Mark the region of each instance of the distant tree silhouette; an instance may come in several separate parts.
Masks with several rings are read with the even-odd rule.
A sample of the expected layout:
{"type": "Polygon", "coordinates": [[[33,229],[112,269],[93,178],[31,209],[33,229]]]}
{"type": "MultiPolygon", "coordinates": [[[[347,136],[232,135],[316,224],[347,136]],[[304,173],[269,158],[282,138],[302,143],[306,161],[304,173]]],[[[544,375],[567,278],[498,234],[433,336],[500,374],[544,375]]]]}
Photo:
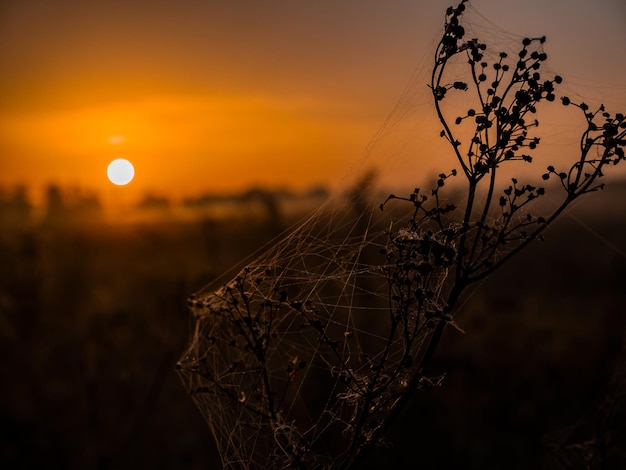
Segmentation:
{"type": "Polygon", "coordinates": [[[75,188],[73,189],[63,188],[55,184],[51,184],[46,188],[45,199],[45,209],[44,222],[45,226],[58,228],[78,224],[82,224],[100,221],[103,214],[103,209],[100,201],[95,194],[75,188]]]}
{"type": "Polygon", "coordinates": [[[31,222],[33,207],[28,195],[28,191],[25,186],[19,185],[9,194],[5,195],[0,193],[0,220],[4,228],[9,229],[22,229],[28,226],[31,222]]]}

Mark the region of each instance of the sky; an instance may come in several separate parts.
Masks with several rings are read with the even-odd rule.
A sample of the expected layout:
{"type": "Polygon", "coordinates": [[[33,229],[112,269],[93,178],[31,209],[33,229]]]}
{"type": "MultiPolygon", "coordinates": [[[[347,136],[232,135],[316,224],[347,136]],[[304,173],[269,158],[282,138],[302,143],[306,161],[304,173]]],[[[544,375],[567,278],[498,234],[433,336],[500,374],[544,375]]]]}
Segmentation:
{"type": "MultiPolygon", "coordinates": [[[[124,189],[132,198],[147,193],[177,198],[207,193],[234,192],[253,186],[305,189],[321,184],[332,184],[360,168],[359,161],[412,79],[411,75],[425,65],[441,30],[448,0],[264,0],[105,0],[0,0],[0,188],[24,184],[34,192],[50,183],[87,188],[102,192],[113,190],[105,175],[108,162],[118,157],[128,158],[135,166],[135,180],[124,189]]],[[[565,76],[570,91],[626,108],[626,7],[624,0],[473,0],[471,8],[502,29],[516,35],[547,35],[551,68],[565,76]]],[[[432,151],[422,151],[413,163],[413,168],[435,168],[432,151]]],[[[418,144],[427,149],[427,137],[418,144]]]]}

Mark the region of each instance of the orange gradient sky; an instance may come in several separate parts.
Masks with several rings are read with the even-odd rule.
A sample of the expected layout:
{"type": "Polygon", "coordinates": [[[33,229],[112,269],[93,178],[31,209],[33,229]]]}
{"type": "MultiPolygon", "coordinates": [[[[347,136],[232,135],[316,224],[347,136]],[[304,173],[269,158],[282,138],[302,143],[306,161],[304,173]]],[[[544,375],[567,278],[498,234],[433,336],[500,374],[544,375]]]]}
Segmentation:
{"type": "MultiPolygon", "coordinates": [[[[448,1],[402,0],[387,2],[375,0],[317,1],[104,0],[0,0],[0,187],[26,184],[34,191],[51,182],[107,191],[106,164],[116,157],[128,158],[135,165],[136,177],[124,191],[137,195],[149,192],[177,198],[207,192],[238,191],[253,185],[299,189],[337,181],[360,155],[395,103],[420,60],[438,36],[448,1]]],[[[551,68],[594,98],[618,105],[622,112],[626,104],[626,4],[621,0],[474,0],[471,5],[495,24],[517,35],[547,35],[551,68]]],[[[431,156],[414,164],[436,169],[431,156]]]]}

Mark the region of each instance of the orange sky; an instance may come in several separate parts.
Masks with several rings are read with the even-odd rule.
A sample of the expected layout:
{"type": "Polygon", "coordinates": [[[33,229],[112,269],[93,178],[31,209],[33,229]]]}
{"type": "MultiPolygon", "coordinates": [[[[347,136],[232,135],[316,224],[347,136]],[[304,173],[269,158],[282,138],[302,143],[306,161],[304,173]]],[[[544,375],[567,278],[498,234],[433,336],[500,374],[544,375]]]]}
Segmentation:
{"type": "MultiPolygon", "coordinates": [[[[365,148],[401,94],[413,71],[436,39],[448,1],[404,0],[289,1],[127,0],[90,1],[74,0],[0,0],[0,163],[0,187],[26,184],[34,190],[51,182],[110,191],[105,167],[112,158],[125,157],[134,163],[137,177],[124,191],[136,195],[148,192],[176,197],[207,192],[237,191],[253,185],[301,188],[340,180],[362,156],[365,148]]],[[[566,77],[569,89],[618,106],[623,113],[626,103],[626,4],[621,0],[526,0],[474,0],[473,6],[497,25],[516,34],[549,36],[550,66],[566,77]]],[[[420,140],[421,155],[412,163],[412,169],[438,170],[433,150],[423,144],[420,140]]],[[[423,128],[437,133],[437,124],[424,124],[431,116],[418,105],[413,114],[423,128]]],[[[371,164],[384,165],[384,159],[371,164]]]]}

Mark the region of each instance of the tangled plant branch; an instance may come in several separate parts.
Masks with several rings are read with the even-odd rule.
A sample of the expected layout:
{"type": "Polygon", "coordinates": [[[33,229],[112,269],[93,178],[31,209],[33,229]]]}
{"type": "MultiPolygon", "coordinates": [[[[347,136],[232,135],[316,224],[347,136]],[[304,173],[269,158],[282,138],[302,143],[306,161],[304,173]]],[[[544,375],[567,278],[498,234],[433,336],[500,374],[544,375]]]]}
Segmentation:
{"type": "Polygon", "coordinates": [[[179,364],[180,375],[211,425],[225,466],[240,468],[312,468],[345,469],[356,467],[373,447],[387,445],[386,433],[418,388],[440,384],[441,377],[430,377],[429,366],[446,327],[459,328],[453,317],[465,288],[494,272],[531,243],[579,197],[602,188],[600,181],[606,169],[624,161],[626,122],[623,114],[609,114],[602,105],[593,113],[585,103],[575,103],[563,96],[561,102],[582,113],[584,125],[579,154],[572,166],[563,170],[548,166],[542,180],[558,180],[562,201],[550,213],[535,213],[536,204],[549,190],[514,178],[503,187],[498,177],[502,167],[516,163],[534,164],[533,151],[539,146],[537,110],[542,102],[554,102],[561,76],[547,76],[542,69],[548,55],[541,49],[546,37],[524,39],[515,57],[505,52],[487,56],[488,46],[476,38],[467,38],[462,23],[465,1],[447,10],[444,31],[437,47],[429,86],[442,130],[440,136],[448,141],[461,169],[440,174],[435,186],[428,194],[417,188],[407,196],[390,195],[380,207],[383,211],[393,200],[411,209],[405,222],[392,225],[378,239],[368,234],[350,239],[350,233],[341,235],[342,244],[325,243],[319,235],[329,225],[323,220],[311,224],[214,293],[192,297],[189,303],[197,318],[194,340],[179,364]],[[445,204],[441,195],[451,178],[463,178],[465,199],[459,204],[445,204]],[[450,116],[446,104],[461,93],[475,102],[460,116],[450,116]],[[466,66],[466,80],[448,79],[448,67],[461,61],[466,66]],[[381,315],[372,326],[357,318],[375,307],[381,315]],[[376,265],[363,261],[371,249],[375,247],[376,265]]]}

